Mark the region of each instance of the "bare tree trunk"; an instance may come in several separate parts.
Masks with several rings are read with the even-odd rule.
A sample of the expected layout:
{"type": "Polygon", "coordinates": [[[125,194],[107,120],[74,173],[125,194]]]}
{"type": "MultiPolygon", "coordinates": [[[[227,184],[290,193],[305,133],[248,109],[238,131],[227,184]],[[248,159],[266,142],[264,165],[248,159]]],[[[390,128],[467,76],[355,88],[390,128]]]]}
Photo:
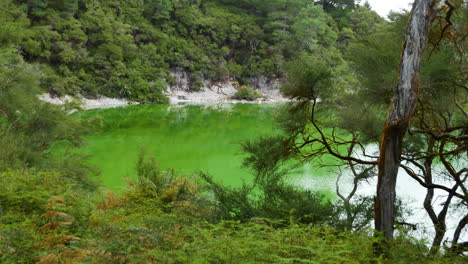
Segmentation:
{"type": "Polygon", "coordinates": [[[410,119],[414,111],[420,83],[419,78],[419,71],[421,59],[427,43],[429,31],[431,16],[435,0],[415,0],[410,16],[408,24],[400,62],[399,79],[383,132],[382,142],[380,148],[380,153],[378,167],[378,175],[377,194],[375,198],[375,226],[376,230],[382,232],[387,241],[391,240],[393,236],[395,216],[396,182],[401,157],[402,141],[408,128],[410,119]]]}
{"type": "Polygon", "coordinates": [[[452,242],[452,244],[457,244],[460,237],[460,235],[462,231],[468,223],[468,215],[465,215],[464,217],[459,223],[457,227],[455,233],[454,231],[454,236],[452,242]]]}
{"type": "MultiPolygon", "coordinates": [[[[435,234],[432,244],[430,252],[431,255],[436,254],[442,242],[444,236],[446,232],[445,216],[445,212],[441,220],[442,212],[438,217],[432,206],[434,194],[434,188],[428,188],[423,205],[431,220],[434,226],[435,234]]],[[[423,173],[425,182],[428,185],[432,185],[433,183],[432,167],[433,157],[428,157],[424,162],[424,169],[423,173]]],[[[430,153],[434,151],[434,139],[430,137],[427,152],[430,153]]],[[[448,209],[449,204],[446,203],[443,207],[448,209]]],[[[444,212],[447,210],[441,210],[444,212]]]]}
{"type": "Polygon", "coordinates": [[[446,222],[446,218],[449,207],[454,196],[454,194],[458,188],[458,184],[454,184],[456,185],[452,188],[452,192],[450,192],[444,204],[443,208],[439,213],[436,219],[432,219],[434,225],[435,231],[435,235],[429,254],[432,255],[436,255],[439,250],[439,249],[444,237],[447,230],[446,222]]]}

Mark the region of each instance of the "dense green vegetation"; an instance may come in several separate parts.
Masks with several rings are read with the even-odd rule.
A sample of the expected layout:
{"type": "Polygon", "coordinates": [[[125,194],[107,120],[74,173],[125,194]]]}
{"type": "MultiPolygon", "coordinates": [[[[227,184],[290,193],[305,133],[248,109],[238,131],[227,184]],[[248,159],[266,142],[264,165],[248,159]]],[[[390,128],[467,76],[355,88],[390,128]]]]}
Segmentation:
{"type": "Polygon", "coordinates": [[[75,184],[62,175],[50,171],[36,172],[29,170],[18,171],[10,170],[1,172],[0,177],[3,191],[0,195],[2,209],[0,217],[0,259],[2,263],[214,263],[412,263],[463,263],[462,259],[452,256],[425,257],[423,245],[401,237],[396,240],[392,261],[387,261],[373,254],[373,244],[375,240],[369,231],[354,232],[344,231],[325,225],[304,225],[293,222],[279,229],[274,221],[258,218],[246,223],[231,221],[209,223],[214,214],[212,206],[192,179],[178,178],[157,170],[149,159],[141,159],[138,168],[139,180],[131,183],[129,188],[124,194],[117,196],[109,192],[102,197],[90,197],[88,193],[79,190],[75,184]]]}
{"type": "MultiPolygon", "coordinates": [[[[375,163],[358,163],[354,148],[366,151],[364,145],[379,142],[381,129],[397,74],[399,50],[408,14],[393,14],[387,22],[372,11],[349,0],[319,1],[287,0],[108,0],[104,1],[82,0],[53,1],[39,0],[0,0],[0,263],[414,263],[465,263],[464,242],[455,237],[450,244],[443,242],[447,210],[459,210],[459,235],[467,225],[466,168],[461,168],[466,161],[466,55],[466,12],[457,12],[451,17],[447,7],[433,26],[431,40],[433,50],[423,59],[420,102],[402,154],[402,169],[428,188],[425,207],[433,222],[436,235],[431,246],[412,237],[409,232],[413,225],[399,218],[397,238],[385,244],[371,228],[372,204],[369,197],[346,196],[338,191],[339,200],[331,201],[315,190],[306,190],[290,184],[285,177],[291,161],[351,169],[354,186],[375,175],[375,163]],[[245,142],[242,147],[247,156],[243,164],[253,172],[253,180],[240,186],[226,186],[205,173],[182,177],[171,169],[162,169],[155,159],[142,153],[134,158],[135,164],[126,190],[119,194],[101,190],[86,156],[78,154],[75,147],[81,146],[85,135],[112,128],[105,119],[83,118],[90,114],[69,115],[79,109],[77,102],[57,107],[39,100],[38,95],[45,90],[54,94],[106,95],[147,102],[168,102],[163,93],[166,86],[173,81],[170,75],[172,69],[187,71],[191,74],[193,91],[198,89],[203,79],[222,80],[231,77],[248,86],[251,77],[262,76],[285,79],[284,94],[295,101],[285,106],[276,120],[282,133],[245,142]],[[434,188],[445,192],[443,210],[433,208],[434,188]],[[386,245],[384,251],[376,251],[375,245],[386,245]],[[436,179],[445,179],[442,187],[436,179]]],[[[244,99],[257,97],[246,85],[238,95],[244,99]]],[[[129,119],[112,124],[124,129],[129,119]]],[[[457,9],[467,10],[458,0],[457,9]]],[[[371,160],[376,153],[364,153],[371,160]]],[[[155,121],[148,117],[142,123],[155,121]]]]}
{"type": "Polygon", "coordinates": [[[27,62],[34,64],[40,71],[40,86],[42,90],[58,95],[79,93],[91,97],[99,94],[115,97],[123,97],[144,102],[167,102],[163,92],[173,81],[169,70],[181,70],[189,72],[192,90],[197,90],[204,79],[214,81],[232,78],[243,84],[249,84],[250,77],[263,76],[270,78],[282,78],[285,72],[284,63],[305,54],[329,57],[331,64],[343,64],[338,48],[344,48],[353,38],[370,33],[372,24],[383,21],[376,14],[362,7],[358,7],[352,12],[354,5],[349,3],[337,6],[332,5],[327,9],[332,15],[325,12],[322,7],[305,0],[290,1],[252,0],[233,1],[223,0],[142,0],[122,1],[114,0],[104,1],[82,0],[51,1],[1,0],[0,5],[0,45],[17,51],[27,62]]]}
{"type": "Polygon", "coordinates": [[[257,99],[260,98],[261,98],[261,96],[258,92],[247,86],[244,85],[240,87],[236,93],[233,97],[233,99],[244,100],[252,101],[257,99]]]}
{"type": "Polygon", "coordinates": [[[93,184],[89,180],[90,171],[86,164],[83,156],[68,151],[69,147],[78,146],[82,143],[82,136],[90,132],[92,120],[78,121],[67,113],[78,107],[72,103],[61,108],[41,101],[37,96],[39,89],[38,85],[39,73],[35,67],[24,62],[20,56],[10,50],[0,50],[0,146],[0,168],[12,168],[19,169],[27,167],[39,170],[52,169],[58,172],[67,172],[68,177],[72,180],[87,185],[91,188],[93,184]],[[50,147],[57,142],[62,142],[65,151],[60,155],[50,152],[50,147]]]}
{"type": "MultiPolygon", "coordinates": [[[[377,25],[365,36],[349,44],[344,53],[359,81],[349,90],[335,84],[337,77],[334,67],[322,62],[318,63],[306,57],[291,63],[283,92],[294,100],[278,120],[285,136],[259,139],[256,145],[260,148],[276,143],[279,147],[268,152],[247,150],[258,160],[272,161],[264,167],[269,170],[285,159],[297,158],[315,165],[330,166],[340,164],[340,168],[349,170],[337,172],[343,177],[351,175],[354,187],[350,193],[339,192],[337,183],[337,192],[345,207],[349,224],[354,222],[353,208],[356,204],[353,200],[360,183],[384,174],[383,163],[391,159],[399,161],[394,165],[424,188],[425,198],[421,202],[431,221],[434,232],[430,254],[436,254],[445,243],[443,239],[451,240],[453,250],[458,247],[466,251],[466,244],[461,237],[468,223],[468,198],[466,188],[466,165],[468,161],[466,154],[467,105],[466,40],[466,8],[460,1],[454,6],[445,8],[441,15],[434,20],[428,33],[429,49],[422,58],[421,75],[416,74],[409,80],[415,88],[411,105],[414,109],[406,123],[400,119],[395,119],[390,125],[387,121],[391,113],[403,111],[402,92],[398,89],[406,71],[396,66],[405,59],[404,55],[396,52],[406,36],[405,47],[418,45],[407,41],[413,39],[406,26],[409,14],[394,14],[390,16],[390,22],[377,25]],[[447,220],[456,215],[455,234],[448,238],[447,220]],[[393,154],[384,151],[388,139],[397,139],[399,147],[392,148],[393,154]],[[442,206],[437,206],[435,200],[444,195],[442,206]],[[381,146],[378,151],[364,146],[381,146]],[[327,161],[323,157],[332,157],[334,163],[327,161]]],[[[390,240],[398,220],[392,216],[386,219],[390,222],[386,238],[390,240]]],[[[379,190],[396,182],[396,176],[391,180],[387,178],[377,184],[379,190]]],[[[377,201],[374,220],[377,227],[381,209],[377,201]]],[[[399,195],[394,189],[387,192],[393,201],[399,195]]],[[[396,210],[387,210],[393,214],[396,210]]]]}

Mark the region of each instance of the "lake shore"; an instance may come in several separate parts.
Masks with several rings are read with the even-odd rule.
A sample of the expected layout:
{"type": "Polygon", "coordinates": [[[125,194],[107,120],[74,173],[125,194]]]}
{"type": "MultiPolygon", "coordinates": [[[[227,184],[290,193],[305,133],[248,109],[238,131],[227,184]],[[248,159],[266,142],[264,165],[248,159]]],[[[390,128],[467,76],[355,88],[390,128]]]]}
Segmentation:
{"type": "MultiPolygon", "coordinates": [[[[194,92],[183,89],[168,88],[165,94],[169,99],[169,104],[192,104],[196,105],[203,104],[217,104],[222,103],[247,104],[281,103],[291,101],[280,93],[279,89],[258,90],[262,97],[252,101],[232,99],[237,90],[233,85],[227,84],[222,85],[204,86],[200,91],[194,92]]],[[[110,108],[136,104],[140,104],[139,102],[131,101],[121,98],[111,98],[103,96],[99,96],[95,98],[86,98],[80,95],[73,97],[69,95],[58,97],[45,92],[38,97],[42,100],[53,104],[62,105],[77,100],[81,103],[81,107],[86,110],[100,108],[110,108]]]]}
{"type": "Polygon", "coordinates": [[[100,108],[108,108],[119,107],[134,104],[138,104],[138,102],[132,102],[125,99],[113,98],[102,96],[98,96],[97,98],[93,99],[86,98],[82,96],[73,97],[69,95],[61,96],[62,97],[53,96],[49,93],[45,93],[38,96],[41,100],[52,104],[61,105],[75,101],[78,101],[81,105],[82,108],[86,110],[100,108]]]}
{"type": "Polygon", "coordinates": [[[234,85],[229,82],[202,87],[200,91],[195,92],[185,89],[179,89],[169,88],[166,93],[170,100],[170,104],[177,104],[181,103],[192,104],[207,104],[230,103],[252,104],[275,103],[288,102],[290,100],[282,95],[279,90],[275,88],[271,89],[255,89],[262,96],[254,100],[243,100],[233,99],[238,90],[234,85]]]}

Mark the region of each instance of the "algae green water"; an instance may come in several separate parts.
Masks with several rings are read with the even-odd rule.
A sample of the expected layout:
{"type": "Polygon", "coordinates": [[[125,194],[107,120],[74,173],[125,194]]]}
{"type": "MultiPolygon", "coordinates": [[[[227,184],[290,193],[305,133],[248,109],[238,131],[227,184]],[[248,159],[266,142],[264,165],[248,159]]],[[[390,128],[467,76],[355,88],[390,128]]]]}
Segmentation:
{"type": "MultiPolygon", "coordinates": [[[[244,181],[249,181],[252,177],[250,172],[246,169],[241,167],[243,157],[240,142],[279,132],[272,121],[276,111],[281,111],[281,107],[277,105],[243,104],[224,104],[207,106],[187,105],[137,105],[117,108],[90,110],[76,114],[80,118],[97,118],[101,120],[103,128],[98,132],[86,138],[87,144],[82,148],[82,152],[91,155],[91,163],[100,169],[100,179],[105,187],[114,191],[119,191],[125,184],[124,178],[135,178],[135,164],[139,151],[143,148],[148,155],[154,156],[162,169],[175,169],[178,174],[188,175],[200,170],[207,172],[219,182],[233,186],[238,186],[244,181]]],[[[323,190],[329,183],[329,177],[320,177],[320,173],[316,173],[314,185],[320,184],[323,190]],[[317,184],[320,178],[325,181],[317,184]]],[[[302,180],[301,184],[310,185],[302,180]]]]}

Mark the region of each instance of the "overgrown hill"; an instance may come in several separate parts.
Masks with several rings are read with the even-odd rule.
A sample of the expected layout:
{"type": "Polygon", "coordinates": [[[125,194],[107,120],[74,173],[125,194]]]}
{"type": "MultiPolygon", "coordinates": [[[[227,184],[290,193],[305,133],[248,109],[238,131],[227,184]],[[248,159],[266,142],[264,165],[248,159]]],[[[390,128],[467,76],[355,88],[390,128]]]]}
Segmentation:
{"type": "Polygon", "coordinates": [[[249,84],[251,77],[281,78],[284,74],[285,63],[298,57],[314,55],[318,58],[329,58],[330,62],[336,64],[342,63],[341,52],[356,36],[367,34],[376,24],[383,21],[375,13],[363,7],[355,6],[353,1],[322,1],[318,4],[305,0],[286,1],[280,0],[107,0],[100,1],[89,0],[2,0],[0,4],[0,45],[4,48],[15,49],[28,62],[36,65],[42,75],[40,83],[43,90],[58,95],[79,93],[86,96],[101,94],[113,97],[123,97],[144,102],[167,102],[163,91],[173,80],[169,71],[175,69],[189,72],[192,90],[198,90],[203,80],[217,81],[232,78],[242,84],[249,84]]]}

